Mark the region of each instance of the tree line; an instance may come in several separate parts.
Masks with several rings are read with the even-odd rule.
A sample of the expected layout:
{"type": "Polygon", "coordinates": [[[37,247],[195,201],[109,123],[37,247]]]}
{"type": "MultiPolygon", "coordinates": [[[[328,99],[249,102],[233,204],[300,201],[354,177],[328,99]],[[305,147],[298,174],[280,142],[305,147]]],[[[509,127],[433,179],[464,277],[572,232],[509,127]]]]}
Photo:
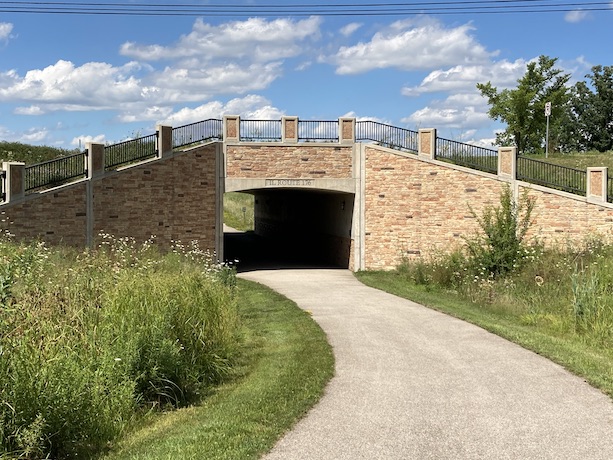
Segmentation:
{"type": "Polygon", "coordinates": [[[536,60],[528,63],[525,74],[517,81],[517,88],[499,90],[489,82],[476,84],[480,92],[487,99],[490,107],[487,115],[506,124],[506,129],[496,135],[496,145],[516,145],[520,154],[536,154],[544,152],[547,127],[547,118],[545,114],[545,103],[551,103],[549,122],[549,152],[582,152],[595,150],[602,152],[613,150],[613,66],[593,66],[583,81],[570,85],[570,75],[556,66],[557,59],[542,55],[536,60]]]}

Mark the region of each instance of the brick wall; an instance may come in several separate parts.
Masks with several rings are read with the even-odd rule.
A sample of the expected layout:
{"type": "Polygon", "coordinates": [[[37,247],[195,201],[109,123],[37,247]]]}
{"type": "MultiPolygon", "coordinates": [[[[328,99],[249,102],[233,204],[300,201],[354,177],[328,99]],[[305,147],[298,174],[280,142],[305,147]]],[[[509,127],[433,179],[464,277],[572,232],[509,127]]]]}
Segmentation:
{"type": "Polygon", "coordinates": [[[545,243],[551,245],[563,245],[580,242],[590,235],[597,235],[611,238],[613,230],[613,206],[609,204],[601,204],[588,202],[585,198],[567,194],[551,192],[541,187],[535,186],[519,185],[519,194],[526,192],[535,200],[535,208],[533,214],[533,223],[528,237],[536,237],[545,243]]]}
{"type": "Polygon", "coordinates": [[[447,251],[463,243],[462,238],[475,230],[478,226],[470,211],[470,206],[478,213],[487,203],[497,203],[502,184],[494,178],[466,172],[433,162],[423,161],[409,154],[400,154],[383,148],[367,146],[365,150],[365,233],[364,237],[365,253],[364,266],[369,269],[394,268],[404,257],[415,258],[422,256],[427,257],[439,251],[447,251]]]}
{"type": "Polygon", "coordinates": [[[509,186],[514,187],[515,196],[519,198],[525,191],[535,202],[529,239],[535,237],[549,245],[565,245],[582,241],[591,234],[613,238],[613,205],[609,203],[597,203],[582,197],[516,181],[505,180],[471,170],[452,166],[436,161],[423,161],[409,154],[402,154],[376,146],[366,146],[365,151],[365,237],[365,267],[371,269],[393,268],[405,257],[411,258],[428,257],[440,252],[448,252],[464,243],[463,237],[470,236],[480,229],[470,211],[471,207],[480,216],[486,205],[498,206],[502,187],[509,186]]]}
{"type": "Polygon", "coordinates": [[[20,240],[39,240],[54,244],[64,244],[76,246],[85,246],[87,241],[86,192],[86,185],[84,181],[53,191],[30,195],[20,202],[1,206],[3,217],[1,225],[3,230],[7,230],[20,240]]]}
{"type": "Polygon", "coordinates": [[[216,146],[211,144],[193,150],[119,172],[94,181],[94,235],[103,232],[118,236],[132,236],[139,240],[145,240],[154,234],[159,244],[166,246],[173,240],[191,241],[198,240],[202,248],[215,249],[216,211],[216,146]]]}
{"type": "MultiPolygon", "coordinates": [[[[109,172],[90,181],[93,191],[92,212],[92,238],[102,232],[119,237],[131,236],[141,241],[155,235],[161,245],[166,246],[173,240],[191,241],[198,239],[202,248],[216,250],[216,208],[218,200],[216,189],[216,152],[219,144],[208,144],[184,153],[176,153],[157,160],[130,167],[118,172],[109,172]]],[[[40,239],[52,244],[63,244],[80,247],[87,245],[87,199],[86,180],[76,184],[37,194],[26,196],[23,200],[0,206],[6,220],[2,225],[21,239],[40,239]]]]}
{"type": "Polygon", "coordinates": [[[226,152],[226,173],[228,178],[353,178],[353,146],[317,146],[307,143],[291,146],[269,145],[228,145],[226,152]]]}
{"type": "MultiPolygon", "coordinates": [[[[295,208],[308,210],[311,219],[303,227],[322,238],[319,246],[335,260],[370,269],[393,268],[404,258],[428,257],[440,251],[450,251],[479,229],[471,208],[480,216],[485,205],[498,205],[501,188],[511,184],[517,197],[525,191],[536,200],[531,235],[550,244],[562,244],[582,240],[589,234],[613,235],[613,204],[598,202],[596,198],[586,198],[483,173],[437,161],[372,145],[365,145],[355,150],[363,152],[363,159],[353,165],[353,158],[360,159],[352,145],[306,143],[293,145],[243,144],[227,144],[226,167],[227,178],[307,178],[354,179],[365,186],[355,193],[333,191],[323,195],[315,190],[300,192],[305,194],[295,208]]],[[[155,235],[161,244],[166,245],[172,240],[199,240],[201,247],[213,250],[218,247],[220,233],[217,228],[221,202],[218,180],[221,143],[213,143],[185,152],[179,152],[116,172],[105,173],[90,180],[27,196],[0,206],[3,216],[1,226],[22,239],[41,239],[53,244],[86,246],[90,227],[90,238],[101,232],[143,240],[155,235]],[[91,184],[91,202],[88,206],[88,183],[91,184]]],[[[599,174],[593,174],[592,195],[600,190],[599,174]]],[[[274,215],[276,219],[283,223],[283,215],[274,215]]],[[[279,197],[287,193],[278,189],[279,197]]]]}

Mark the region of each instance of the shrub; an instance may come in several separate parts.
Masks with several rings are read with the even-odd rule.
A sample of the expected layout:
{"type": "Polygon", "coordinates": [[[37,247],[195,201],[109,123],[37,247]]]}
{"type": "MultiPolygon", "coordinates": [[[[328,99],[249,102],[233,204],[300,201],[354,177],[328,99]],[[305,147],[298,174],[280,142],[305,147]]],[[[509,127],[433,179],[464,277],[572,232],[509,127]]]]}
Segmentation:
{"type": "Polygon", "coordinates": [[[90,457],[114,439],[134,417],[139,407],[163,407],[187,404],[230,373],[238,345],[238,318],[233,289],[233,269],[214,263],[214,258],[193,243],[185,246],[177,243],[173,252],[160,256],[151,240],[141,245],[130,239],[116,239],[102,234],[100,247],[92,251],[50,250],[41,244],[19,245],[0,240],[0,458],[8,456],[32,459],[47,458],[90,457]]]}
{"type": "Polygon", "coordinates": [[[501,192],[499,206],[487,206],[480,217],[471,209],[472,215],[476,218],[482,233],[466,240],[471,265],[474,271],[487,277],[497,278],[513,271],[521,265],[528,252],[524,241],[531,222],[531,216],[534,206],[534,201],[526,194],[522,195],[517,202],[513,198],[511,189],[508,185],[501,192]]]}

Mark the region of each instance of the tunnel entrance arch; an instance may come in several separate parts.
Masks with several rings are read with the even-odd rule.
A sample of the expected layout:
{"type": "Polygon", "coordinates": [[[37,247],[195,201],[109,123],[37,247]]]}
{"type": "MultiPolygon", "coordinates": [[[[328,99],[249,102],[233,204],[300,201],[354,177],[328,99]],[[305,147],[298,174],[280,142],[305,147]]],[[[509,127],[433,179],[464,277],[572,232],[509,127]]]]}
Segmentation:
{"type": "Polygon", "coordinates": [[[343,191],[279,187],[263,189],[247,189],[240,192],[253,194],[253,207],[254,223],[252,231],[236,233],[232,232],[224,234],[224,260],[237,261],[239,271],[257,268],[305,267],[350,268],[353,260],[352,251],[354,244],[354,212],[355,194],[343,191]]]}

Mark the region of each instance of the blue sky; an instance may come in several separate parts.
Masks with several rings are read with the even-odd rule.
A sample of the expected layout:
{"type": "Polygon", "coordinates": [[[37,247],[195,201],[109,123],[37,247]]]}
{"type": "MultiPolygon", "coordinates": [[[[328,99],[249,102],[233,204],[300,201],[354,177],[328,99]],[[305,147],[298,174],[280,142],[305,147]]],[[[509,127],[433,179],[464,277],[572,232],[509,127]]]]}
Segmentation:
{"type": "MultiPolygon", "coordinates": [[[[572,3],[571,11],[518,13],[433,15],[423,0],[425,14],[386,16],[257,16],[141,16],[13,13],[1,8],[9,2],[0,2],[0,140],[73,149],[90,141],[112,143],[153,132],[158,122],[175,126],[234,113],[250,119],[277,119],[286,114],[306,119],[331,120],[347,115],[413,129],[435,127],[442,137],[487,145],[501,126],[488,119],[486,101],[478,94],[475,83],[491,81],[498,88],[511,87],[524,74],[526,63],[542,54],[558,58],[558,66],[582,81],[593,65],[613,65],[613,2],[598,2],[599,11],[591,10],[594,2],[536,0],[540,3],[572,3]]],[[[215,3],[245,6],[245,10],[278,0],[215,3]]],[[[320,1],[301,0],[300,5],[326,4],[320,1]]],[[[352,5],[374,4],[378,2],[353,0],[352,5]]],[[[190,0],[180,4],[212,4],[190,0]]],[[[165,2],[140,1],[151,6],[165,2]]]]}

